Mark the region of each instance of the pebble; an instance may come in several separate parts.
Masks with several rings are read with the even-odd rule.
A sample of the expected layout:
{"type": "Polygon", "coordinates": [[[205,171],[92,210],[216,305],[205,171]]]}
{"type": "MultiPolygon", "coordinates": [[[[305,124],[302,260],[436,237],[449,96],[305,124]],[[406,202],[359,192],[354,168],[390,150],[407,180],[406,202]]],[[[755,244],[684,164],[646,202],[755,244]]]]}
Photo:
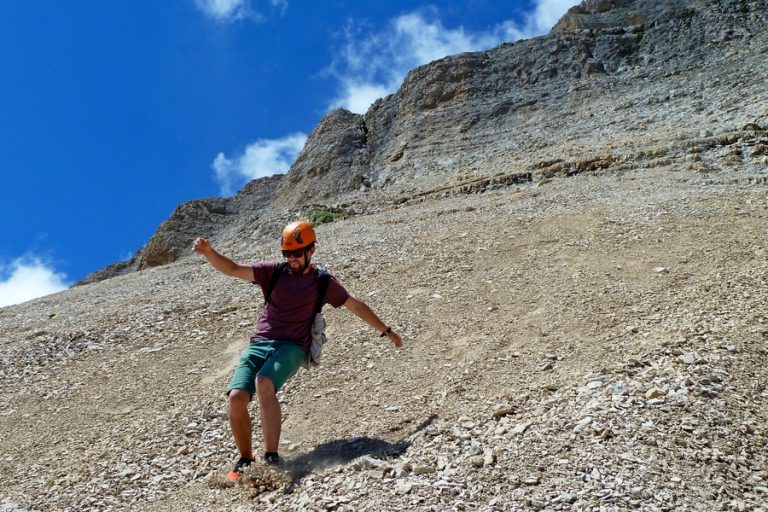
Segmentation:
{"type": "Polygon", "coordinates": [[[511,431],[513,435],[520,435],[526,432],[533,423],[531,421],[527,421],[529,422],[520,423],[513,427],[512,431],[511,431]]]}
{"type": "Polygon", "coordinates": [[[400,495],[404,495],[410,493],[413,488],[413,484],[402,480],[398,480],[395,484],[394,490],[396,494],[400,495]]]}
{"type": "Polygon", "coordinates": [[[524,484],[529,485],[538,485],[540,482],[540,477],[538,476],[527,476],[523,481],[524,484]]]}
{"type": "Polygon", "coordinates": [[[421,465],[417,465],[413,467],[413,473],[416,475],[421,475],[430,474],[435,472],[435,467],[433,466],[421,465]]]}
{"type": "Polygon", "coordinates": [[[579,432],[581,431],[588,426],[593,422],[593,418],[591,416],[587,416],[578,421],[578,422],[573,429],[574,432],[579,432]]]}
{"type": "Polygon", "coordinates": [[[368,456],[364,456],[354,460],[353,467],[357,469],[377,469],[385,467],[388,465],[386,461],[374,457],[368,456]]]}
{"type": "Polygon", "coordinates": [[[666,396],[666,394],[664,391],[657,388],[651,388],[645,392],[645,395],[646,399],[655,399],[660,398],[666,396]]]}
{"type": "Polygon", "coordinates": [[[497,409],[493,414],[494,418],[501,418],[510,415],[515,414],[516,411],[515,408],[509,407],[502,407],[504,408],[497,409]]]}

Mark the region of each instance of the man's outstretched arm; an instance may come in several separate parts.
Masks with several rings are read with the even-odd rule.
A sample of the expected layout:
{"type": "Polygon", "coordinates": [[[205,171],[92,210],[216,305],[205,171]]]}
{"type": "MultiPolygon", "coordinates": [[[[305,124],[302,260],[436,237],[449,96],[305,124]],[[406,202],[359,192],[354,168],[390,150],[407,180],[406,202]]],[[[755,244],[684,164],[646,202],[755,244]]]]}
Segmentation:
{"type": "MultiPolygon", "coordinates": [[[[390,328],[371,310],[369,306],[362,301],[355,298],[350,295],[344,304],[345,307],[359,318],[367,323],[382,334],[390,328]]],[[[395,332],[391,330],[387,334],[387,336],[397,349],[402,346],[402,338],[395,332]]]]}
{"type": "Polygon", "coordinates": [[[207,239],[199,237],[194,241],[193,248],[194,251],[206,257],[210,264],[215,268],[226,275],[239,278],[248,281],[253,281],[254,277],[253,268],[248,265],[241,265],[236,263],[227,257],[215,251],[210,243],[207,239]]]}

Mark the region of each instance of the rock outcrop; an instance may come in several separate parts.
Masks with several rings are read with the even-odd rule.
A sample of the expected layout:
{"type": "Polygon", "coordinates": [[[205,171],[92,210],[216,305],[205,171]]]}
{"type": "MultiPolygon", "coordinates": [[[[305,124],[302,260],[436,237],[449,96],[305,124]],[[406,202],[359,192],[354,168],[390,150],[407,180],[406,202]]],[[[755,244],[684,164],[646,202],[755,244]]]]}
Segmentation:
{"type": "Polygon", "coordinates": [[[251,181],[234,196],[226,198],[215,198],[189,201],[177,207],[169,219],[161,224],[145,246],[137,251],[130,260],[116,263],[89,275],[81,281],[76,286],[107,279],[130,272],[158,266],[170,263],[189,253],[193,239],[198,236],[212,237],[215,241],[234,230],[237,234],[248,236],[258,229],[260,216],[275,196],[275,191],[282,180],[282,174],[251,181]]]}
{"type": "Polygon", "coordinates": [[[587,0],[571,8],[553,28],[551,32],[568,31],[575,31],[587,29],[596,30],[641,25],[668,17],[680,16],[680,9],[688,8],[692,3],[687,0],[667,0],[663,2],[652,0],[587,0]]]}
{"type": "MultiPolygon", "coordinates": [[[[215,237],[227,230],[257,239],[273,227],[314,205],[336,206],[357,203],[351,210],[362,211],[385,198],[459,186],[466,181],[527,171],[528,161],[547,162],[554,152],[566,160],[621,159],[645,150],[676,151],[674,141],[709,135],[702,127],[719,126],[732,130],[749,122],[768,127],[768,100],[762,90],[768,72],[765,3],[757,0],[676,0],[665,2],[646,0],[588,0],[571,9],[547,36],[505,44],[488,51],[450,56],[412,70],[396,93],[375,102],[363,117],[339,109],[326,115],[312,132],[302,152],[279,185],[266,187],[259,199],[248,206],[249,216],[237,217],[251,196],[245,191],[229,199],[188,203],[177,210],[133,260],[112,268],[121,271],[147,268],[176,260],[195,232],[215,237]]],[[[105,271],[89,276],[88,281],[115,274],[105,271]]]]}
{"type": "Polygon", "coordinates": [[[141,252],[137,266],[138,270],[161,265],[176,261],[181,255],[186,247],[187,251],[191,245],[193,239],[201,233],[211,232],[218,225],[222,225],[227,214],[227,200],[222,198],[189,201],[177,207],[169,219],[160,226],[141,252]]]}
{"type": "Polygon", "coordinates": [[[308,204],[321,204],[337,201],[339,197],[346,193],[370,187],[369,174],[369,160],[367,140],[367,130],[362,116],[340,109],[331,112],[324,117],[309,136],[304,148],[285,177],[276,193],[274,204],[279,207],[293,208],[308,204]]]}

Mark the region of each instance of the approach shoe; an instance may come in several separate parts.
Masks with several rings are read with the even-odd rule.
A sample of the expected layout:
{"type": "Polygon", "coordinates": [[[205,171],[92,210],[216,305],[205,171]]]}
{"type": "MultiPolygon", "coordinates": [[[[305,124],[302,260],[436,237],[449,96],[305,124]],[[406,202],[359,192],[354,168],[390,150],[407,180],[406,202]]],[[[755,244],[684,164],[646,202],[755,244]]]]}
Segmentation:
{"type": "Polygon", "coordinates": [[[238,460],[233,470],[229,472],[227,476],[228,480],[232,481],[236,481],[241,477],[244,470],[249,466],[255,462],[254,459],[247,458],[241,456],[238,460]]]}
{"type": "Polygon", "coordinates": [[[264,455],[264,461],[267,465],[274,466],[278,465],[279,463],[279,458],[278,453],[274,452],[266,452],[264,455]]]}

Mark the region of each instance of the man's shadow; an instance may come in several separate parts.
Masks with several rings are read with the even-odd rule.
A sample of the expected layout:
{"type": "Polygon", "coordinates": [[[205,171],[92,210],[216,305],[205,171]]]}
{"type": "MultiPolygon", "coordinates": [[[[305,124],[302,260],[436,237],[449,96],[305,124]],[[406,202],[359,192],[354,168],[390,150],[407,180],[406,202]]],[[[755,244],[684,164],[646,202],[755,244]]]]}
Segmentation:
{"type": "Polygon", "coordinates": [[[290,491],[308,474],[314,471],[333,466],[347,464],[353,460],[365,455],[377,456],[381,458],[389,459],[398,457],[404,453],[411,444],[407,438],[425,429],[436,419],[437,415],[433,414],[414,429],[410,434],[405,436],[399,441],[392,443],[379,439],[365,436],[331,441],[319,445],[310,451],[286,461],[283,466],[292,476],[292,480],[286,490],[290,491]]]}

